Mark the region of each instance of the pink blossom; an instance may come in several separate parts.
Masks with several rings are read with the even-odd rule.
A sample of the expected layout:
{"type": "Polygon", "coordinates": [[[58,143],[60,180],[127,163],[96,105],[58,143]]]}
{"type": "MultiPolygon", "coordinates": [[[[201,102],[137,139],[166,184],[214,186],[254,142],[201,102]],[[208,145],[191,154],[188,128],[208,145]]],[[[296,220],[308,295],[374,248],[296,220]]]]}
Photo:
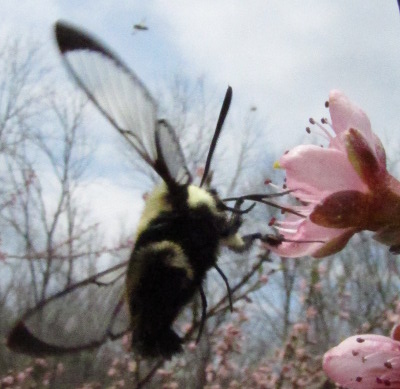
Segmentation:
{"type": "Polygon", "coordinates": [[[112,366],[115,367],[120,363],[120,362],[119,358],[114,358],[112,362],[112,366]]]}
{"type": "Polygon", "coordinates": [[[307,308],[306,312],[306,316],[308,319],[312,319],[316,317],[318,313],[318,312],[315,307],[311,306],[307,308]]]}
{"type": "Polygon", "coordinates": [[[122,345],[127,352],[131,351],[131,334],[125,334],[122,338],[122,345]]]}
{"type": "Polygon", "coordinates": [[[238,316],[238,319],[239,323],[245,322],[249,319],[247,315],[244,311],[245,310],[241,309],[237,312],[238,316]]]}
{"type": "Polygon", "coordinates": [[[17,375],[17,379],[18,383],[22,383],[26,380],[27,376],[28,375],[24,372],[19,372],[17,375]]]}
{"type": "Polygon", "coordinates": [[[172,383],[165,384],[161,387],[164,389],[178,389],[179,387],[178,383],[176,382],[170,382],[172,383]]]}
{"type": "Polygon", "coordinates": [[[343,311],[339,311],[339,316],[341,319],[348,320],[350,319],[350,315],[349,312],[343,311]]]}
{"type": "Polygon", "coordinates": [[[295,351],[296,357],[298,360],[302,360],[306,359],[307,355],[307,353],[305,349],[306,348],[296,348],[295,351]]]}
{"type": "Polygon", "coordinates": [[[112,377],[116,375],[117,374],[117,370],[113,367],[112,367],[108,370],[107,375],[110,377],[112,377]]]}
{"type": "Polygon", "coordinates": [[[307,332],[309,329],[309,324],[304,322],[298,322],[293,325],[293,333],[296,335],[298,335],[302,333],[307,333],[307,332]]]}
{"type": "Polygon", "coordinates": [[[379,335],[366,334],[349,337],[337,346],[328,351],[324,356],[323,363],[323,368],[325,372],[333,381],[346,388],[353,389],[376,389],[389,387],[393,389],[400,389],[400,341],[387,337],[379,335]]]}
{"type": "Polygon", "coordinates": [[[221,365],[223,366],[220,366],[217,372],[217,374],[220,378],[224,379],[228,377],[229,377],[230,372],[229,371],[226,367],[227,366],[221,365]]]}
{"type": "Polygon", "coordinates": [[[268,283],[269,277],[266,275],[261,275],[259,279],[259,282],[264,284],[268,283]]]}
{"type": "Polygon", "coordinates": [[[13,376],[9,375],[9,376],[4,377],[1,382],[2,385],[4,385],[4,387],[10,386],[14,384],[14,380],[15,381],[13,376]]]}
{"type": "Polygon", "coordinates": [[[197,346],[196,342],[193,341],[189,343],[188,346],[187,346],[190,351],[194,351],[197,347],[197,346]]]}
{"type": "Polygon", "coordinates": [[[36,365],[44,368],[47,367],[47,361],[43,358],[37,358],[36,357],[35,362],[36,365]]]}
{"type": "Polygon", "coordinates": [[[229,385],[229,389],[234,389],[239,388],[241,387],[240,383],[236,380],[234,380],[230,382],[229,385]]]}
{"type": "Polygon", "coordinates": [[[329,139],[329,147],[325,148],[313,145],[300,145],[287,152],[276,165],[286,170],[286,184],[301,205],[291,207],[297,214],[287,213],[285,219],[276,223],[279,232],[288,240],[277,246],[268,248],[282,256],[293,257],[308,255],[318,258],[333,254],[341,250],[355,233],[364,230],[375,231],[375,239],[391,247],[392,251],[400,251],[400,183],[387,172],[385,151],[379,139],[372,131],[369,119],[363,111],[338,90],[330,91],[328,103],[332,124],[325,118],[320,125],[310,118],[311,123],[317,125],[329,139]],[[334,131],[335,137],[328,132],[327,125],[334,131]]]}
{"type": "Polygon", "coordinates": [[[202,178],[204,174],[205,170],[205,169],[202,165],[201,167],[197,167],[196,172],[196,176],[200,178],[202,178]]]}
{"type": "Polygon", "coordinates": [[[214,367],[211,363],[207,365],[205,371],[208,372],[212,372],[214,371],[214,367]]]}
{"type": "Polygon", "coordinates": [[[183,323],[181,326],[181,328],[182,332],[186,333],[190,331],[192,328],[192,324],[190,323],[183,323]]]}
{"type": "Polygon", "coordinates": [[[165,378],[170,377],[172,374],[172,372],[168,370],[165,369],[161,369],[161,368],[157,370],[157,374],[162,377],[165,378]]]}
{"type": "Polygon", "coordinates": [[[56,371],[57,375],[62,375],[60,374],[64,373],[65,369],[64,364],[60,362],[60,363],[57,364],[57,366],[56,371]]]}

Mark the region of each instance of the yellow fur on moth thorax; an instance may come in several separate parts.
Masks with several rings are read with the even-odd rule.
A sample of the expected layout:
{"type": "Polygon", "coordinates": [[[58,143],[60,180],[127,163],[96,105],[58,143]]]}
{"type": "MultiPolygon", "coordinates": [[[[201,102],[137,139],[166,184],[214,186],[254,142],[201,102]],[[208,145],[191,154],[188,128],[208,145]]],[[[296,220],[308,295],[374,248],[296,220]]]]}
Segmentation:
{"type": "Polygon", "coordinates": [[[197,186],[193,185],[189,185],[188,190],[188,203],[190,208],[195,208],[201,205],[207,205],[211,211],[218,212],[216,202],[214,197],[206,190],[197,186]]]}
{"type": "MultiPolygon", "coordinates": [[[[168,200],[168,189],[166,184],[162,183],[153,190],[146,200],[145,207],[138,225],[136,236],[139,236],[147,228],[151,221],[157,217],[162,212],[167,211],[171,211],[172,207],[168,200]]],[[[188,197],[187,201],[190,209],[194,209],[202,205],[206,205],[216,215],[223,212],[218,210],[216,201],[212,194],[205,189],[199,187],[194,185],[189,185],[187,189],[188,191],[188,197]]],[[[240,251],[245,245],[239,233],[236,233],[221,239],[220,243],[234,250],[240,251]]]]}
{"type": "Polygon", "coordinates": [[[163,183],[155,188],[146,199],[145,206],[138,225],[137,232],[137,236],[146,229],[151,221],[155,218],[163,211],[171,211],[172,209],[171,204],[168,203],[167,198],[168,190],[167,186],[163,183]]]}
{"type": "MultiPolygon", "coordinates": [[[[150,194],[146,200],[145,206],[137,228],[137,237],[145,230],[153,219],[155,219],[162,211],[171,211],[172,207],[167,198],[168,193],[168,189],[165,183],[163,183],[156,187],[150,194]]],[[[201,205],[207,205],[213,212],[218,212],[215,199],[207,190],[194,185],[188,185],[188,204],[190,208],[195,208],[201,205]]]]}

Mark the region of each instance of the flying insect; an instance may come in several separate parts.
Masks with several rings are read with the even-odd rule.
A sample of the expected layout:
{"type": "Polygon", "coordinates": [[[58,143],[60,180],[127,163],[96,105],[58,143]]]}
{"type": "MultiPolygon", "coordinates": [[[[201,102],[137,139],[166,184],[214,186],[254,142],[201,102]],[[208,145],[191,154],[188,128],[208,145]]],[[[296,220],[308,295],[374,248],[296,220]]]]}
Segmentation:
{"type": "Polygon", "coordinates": [[[71,286],[37,305],[23,316],[14,327],[8,337],[8,346],[14,350],[34,355],[59,354],[93,348],[128,331],[132,331],[132,348],[142,356],[170,358],[182,350],[182,340],[171,326],[184,306],[199,292],[203,307],[199,336],[205,319],[207,303],[203,283],[209,270],[214,267],[223,278],[230,293],[228,281],[217,263],[220,247],[225,246],[236,251],[245,251],[260,234],[240,235],[241,215],[250,210],[241,210],[241,201],[231,208],[221,200],[216,191],[204,186],[210,181],[210,164],[232,97],[232,88],[228,88],[210,147],[200,185],[195,185],[185,162],[185,158],[175,131],[166,120],[157,118],[157,103],[139,78],[109,49],[92,36],[80,29],[63,22],[55,24],[55,36],[62,60],[70,75],[102,114],[146,163],[161,177],[162,181],[148,197],[137,230],[134,248],[128,261],[71,286]],[[84,297],[96,295],[97,304],[93,305],[92,300],[84,297]],[[86,320],[85,326],[93,329],[85,332],[81,325],[86,320]],[[85,314],[94,310],[95,314],[85,319],[85,314]]]}
{"type": "Polygon", "coordinates": [[[149,28],[144,22],[143,20],[142,22],[134,24],[133,26],[133,30],[134,32],[141,31],[145,31],[149,30],[149,28]]]}

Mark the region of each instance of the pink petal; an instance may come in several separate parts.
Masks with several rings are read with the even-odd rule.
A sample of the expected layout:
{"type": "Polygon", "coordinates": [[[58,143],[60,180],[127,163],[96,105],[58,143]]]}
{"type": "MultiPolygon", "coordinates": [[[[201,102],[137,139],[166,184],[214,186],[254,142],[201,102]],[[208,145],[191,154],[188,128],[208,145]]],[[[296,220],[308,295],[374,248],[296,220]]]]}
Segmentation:
{"type": "MultiPolygon", "coordinates": [[[[284,230],[280,231],[285,238],[292,240],[289,242],[284,242],[277,246],[267,246],[269,250],[281,256],[294,258],[309,255],[318,258],[325,256],[330,255],[339,251],[343,248],[354,233],[353,229],[337,229],[321,227],[313,223],[308,219],[303,219],[292,233],[288,232],[284,230]]],[[[291,214],[281,223],[282,227],[289,227],[290,223],[295,223],[295,218],[291,214]]]]}
{"type": "Polygon", "coordinates": [[[298,190],[294,195],[302,200],[302,193],[309,194],[322,198],[327,196],[335,192],[345,190],[357,190],[361,192],[367,192],[367,187],[356,173],[348,160],[346,155],[339,151],[334,149],[326,149],[312,145],[300,145],[291,150],[280,159],[280,164],[286,171],[288,188],[298,190]]]}
{"type": "Polygon", "coordinates": [[[323,363],[323,369],[330,379],[346,388],[353,389],[372,389],[389,387],[399,389],[400,387],[400,342],[384,336],[367,334],[353,336],[345,340],[337,346],[328,351],[324,356],[323,363]]]}
{"type": "Polygon", "coordinates": [[[316,251],[311,255],[315,258],[323,258],[327,256],[335,254],[342,250],[356,231],[352,229],[348,229],[344,230],[335,230],[338,231],[342,231],[342,233],[334,237],[330,240],[325,243],[319,250],[316,251]]]}
{"type": "Polygon", "coordinates": [[[370,148],[383,167],[386,167],[386,158],[384,149],[379,138],[372,132],[370,120],[364,111],[355,104],[350,101],[342,92],[336,90],[330,91],[329,102],[329,107],[333,128],[338,137],[333,139],[331,146],[342,150],[343,136],[345,132],[352,128],[361,132],[370,148]]]}
{"type": "Polygon", "coordinates": [[[353,128],[357,129],[364,133],[366,137],[372,144],[375,138],[372,132],[370,120],[363,110],[353,103],[341,92],[337,90],[332,90],[329,95],[329,109],[333,128],[337,135],[340,135],[341,133],[353,128]]]}

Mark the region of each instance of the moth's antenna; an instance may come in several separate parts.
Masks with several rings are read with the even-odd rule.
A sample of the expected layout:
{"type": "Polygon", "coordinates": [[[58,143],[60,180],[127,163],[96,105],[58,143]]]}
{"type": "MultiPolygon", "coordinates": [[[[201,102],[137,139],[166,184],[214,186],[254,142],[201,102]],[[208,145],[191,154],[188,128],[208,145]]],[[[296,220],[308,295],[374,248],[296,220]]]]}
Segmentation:
{"type": "Polygon", "coordinates": [[[231,103],[232,97],[232,88],[229,86],[226,93],[220,113],[217,124],[211,144],[208,153],[204,171],[200,185],[201,188],[207,179],[211,162],[216,146],[221,131],[231,103]]]}

